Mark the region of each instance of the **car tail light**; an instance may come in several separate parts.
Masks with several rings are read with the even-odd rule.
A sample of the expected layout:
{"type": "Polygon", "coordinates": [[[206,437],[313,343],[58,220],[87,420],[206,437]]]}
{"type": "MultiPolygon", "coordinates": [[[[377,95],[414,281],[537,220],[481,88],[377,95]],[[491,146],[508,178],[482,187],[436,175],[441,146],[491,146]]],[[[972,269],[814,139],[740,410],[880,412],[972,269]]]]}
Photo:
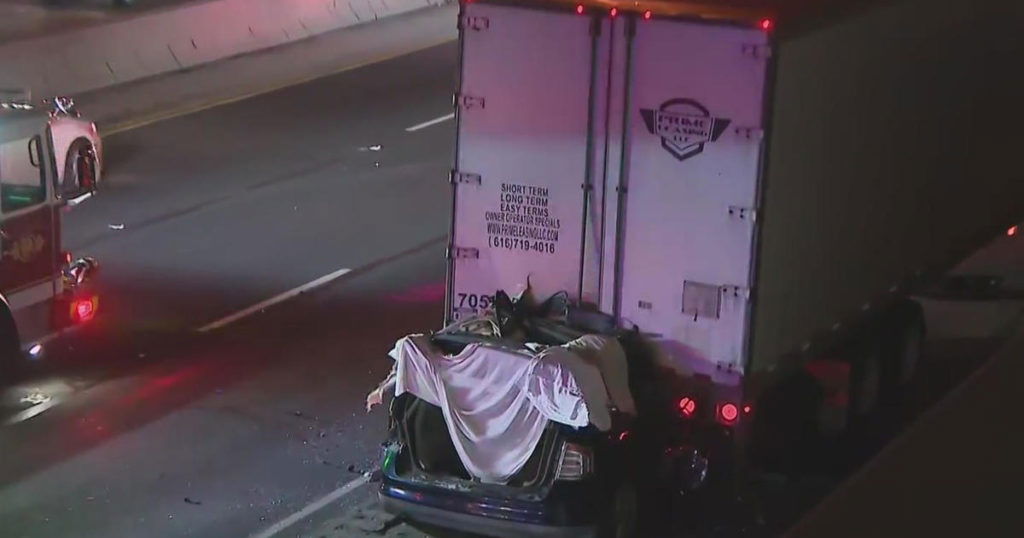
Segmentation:
{"type": "Polygon", "coordinates": [[[563,446],[556,477],[557,480],[580,480],[591,474],[593,470],[593,458],[591,450],[587,448],[574,443],[567,442],[563,446]]]}
{"type": "Polygon", "coordinates": [[[87,322],[95,317],[98,306],[98,296],[89,296],[91,297],[75,299],[71,302],[70,311],[70,316],[73,323],[78,324],[87,322]]]}
{"type": "Polygon", "coordinates": [[[733,424],[739,419],[739,409],[737,405],[729,401],[718,406],[717,413],[718,419],[723,423],[729,425],[733,424]]]}
{"type": "Polygon", "coordinates": [[[677,403],[680,414],[687,418],[692,418],[696,413],[697,408],[695,400],[688,396],[684,396],[677,403]]]}

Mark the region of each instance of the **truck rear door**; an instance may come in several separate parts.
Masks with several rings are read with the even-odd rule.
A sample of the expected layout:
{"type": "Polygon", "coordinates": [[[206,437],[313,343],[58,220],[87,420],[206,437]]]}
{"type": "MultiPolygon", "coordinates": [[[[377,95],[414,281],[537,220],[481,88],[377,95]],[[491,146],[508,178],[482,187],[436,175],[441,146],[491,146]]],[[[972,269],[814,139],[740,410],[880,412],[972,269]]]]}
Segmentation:
{"type": "Polygon", "coordinates": [[[593,53],[596,36],[592,35],[593,20],[568,10],[559,12],[477,3],[462,4],[461,83],[456,100],[458,124],[456,166],[452,176],[454,192],[452,233],[450,237],[447,317],[448,321],[488,309],[496,289],[518,294],[529,283],[537,298],[563,291],[575,295],[580,284],[585,175],[587,168],[593,53]]]}
{"type": "Polygon", "coordinates": [[[619,179],[621,221],[610,233],[616,233],[618,269],[614,310],[625,321],[662,337],[668,351],[697,370],[743,370],[746,345],[762,140],[764,88],[768,53],[766,33],[754,28],[655,18],[636,21],[625,75],[628,81],[624,174],[619,179]]]}

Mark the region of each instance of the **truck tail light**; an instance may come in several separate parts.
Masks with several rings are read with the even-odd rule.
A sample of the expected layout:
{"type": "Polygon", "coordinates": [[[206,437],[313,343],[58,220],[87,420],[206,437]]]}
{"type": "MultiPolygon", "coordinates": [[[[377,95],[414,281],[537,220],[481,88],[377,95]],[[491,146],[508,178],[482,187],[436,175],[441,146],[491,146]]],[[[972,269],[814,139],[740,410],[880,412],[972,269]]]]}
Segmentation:
{"type": "Polygon", "coordinates": [[[87,322],[91,320],[95,317],[98,306],[98,296],[91,296],[89,297],[76,299],[71,302],[70,311],[70,315],[71,319],[74,324],[79,324],[87,322]]]}
{"type": "Polygon", "coordinates": [[[617,16],[618,14],[618,9],[614,7],[610,9],[610,16],[613,18],[617,16]]]}
{"type": "Polygon", "coordinates": [[[739,409],[737,405],[731,402],[727,402],[719,405],[717,412],[717,416],[722,423],[729,425],[735,424],[739,417],[739,409]]]}
{"type": "Polygon", "coordinates": [[[567,443],[563,444],[563,449],[560,457],[556,479],[561,480],[574,481],[583,479],[592,473],[593,469],[593,456],[591,450],[585,447],[572,443],[567,443]]]}
{"type": "Polygon", "coordinates": [[[695,400],[688,396],[683,396],[678,402],[678,408],[681,415],[686,418],[691,418],[695,416],[697,408],[695,400]]]}

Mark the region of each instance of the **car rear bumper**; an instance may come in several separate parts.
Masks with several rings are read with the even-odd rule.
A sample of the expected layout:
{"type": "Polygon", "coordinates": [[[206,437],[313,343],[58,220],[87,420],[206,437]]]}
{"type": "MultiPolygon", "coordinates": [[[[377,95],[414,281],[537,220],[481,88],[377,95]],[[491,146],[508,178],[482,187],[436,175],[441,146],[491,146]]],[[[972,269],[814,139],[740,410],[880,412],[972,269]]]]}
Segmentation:
{"type": "Polygon", "coordinates": [[[531,537],[551,538],[568,537],[593,537],[597,535],[596,530],[593,526],[552,526],[502,519],[441,508],[392,496],[403,494],[399,487],[382,488],[379,497],[384,510],[392,514],[420,522],[460,531],[502,538],[531,537]]]}

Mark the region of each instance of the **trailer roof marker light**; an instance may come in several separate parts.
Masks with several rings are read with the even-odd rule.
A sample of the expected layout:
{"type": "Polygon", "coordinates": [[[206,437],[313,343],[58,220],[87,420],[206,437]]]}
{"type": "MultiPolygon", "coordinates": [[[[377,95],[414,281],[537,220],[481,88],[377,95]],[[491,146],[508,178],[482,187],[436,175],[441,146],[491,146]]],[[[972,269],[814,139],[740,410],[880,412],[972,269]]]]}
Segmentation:
{"type": "Polygon", "coordinates": [[[684,397],[679,400],[678,405],[679,410],[682,415],[687,418],[693,417],[696,411],[696,402],[692,398],[688,397],[684,397]]]}
{"type": "Polygon", "coordinates": [[[760,20],[759,25],[760,28],[765,31],[769,31],[773,28],[774,24],[771,18],[765,18],[760,20]]]}
{"type": "Polygon", "coordinates": [[[652,12],[649,10],[648,10],[643,13],[643,19],[646,20],[650,20],[652,17],[652,12]]]}
{"type": "Polygon", "coordinates": [[[752,406],[749,404],[745,404],[747,405],[744,405],[742,410],[744,415],[749,415],[752,411],[752,406]]]}
{"type": "Polygon", "coordinates": [[[612,7],[610,11],[610,16],[613,18],[617,16],[618,14],[618,10],[616,7],[612,7]]]}
{"type": "Polygon", "coordinates": [[[584,12],[584,7],[582,4],[578,4],[575,10],[577,14],[583,14],[584,12]]]}
{"type": "Polygon", "coordinates": [[[720,406],[718,410],[718,415],[722,421],[728,424],[734,423],[738,419],[739,413],[738,407],[732,403],[725,403],[720,406]]]}
{"type": "Polygon", "coordinates": [[[1012,236],[1016,235],[1018,230],[1018,225],[1017,227],[1016,225],[1009,228],[1006,233],[1007,236],[1012,236]]]}

